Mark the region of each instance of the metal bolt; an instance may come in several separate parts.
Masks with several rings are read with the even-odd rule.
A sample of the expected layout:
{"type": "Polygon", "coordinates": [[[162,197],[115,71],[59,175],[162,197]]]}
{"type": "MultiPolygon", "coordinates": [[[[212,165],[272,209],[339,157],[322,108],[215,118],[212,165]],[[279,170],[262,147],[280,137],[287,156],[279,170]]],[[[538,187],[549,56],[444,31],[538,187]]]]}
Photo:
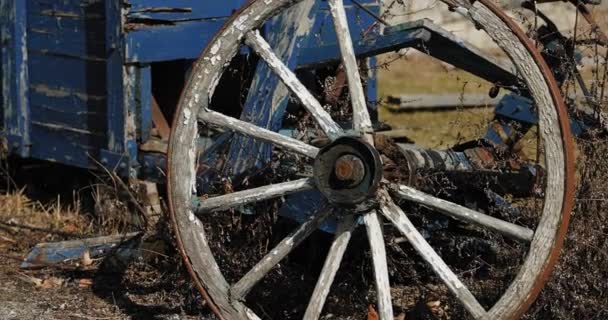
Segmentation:
{"type": "Polygon", "coordinates": [[[365,176],[365,167],[363,161],[359,158],[353,155],[344,155],[337,159],[335,165],[334,172],[338,180],[349,183],[353,184],[357,184],[361,182],[365,176]]]}

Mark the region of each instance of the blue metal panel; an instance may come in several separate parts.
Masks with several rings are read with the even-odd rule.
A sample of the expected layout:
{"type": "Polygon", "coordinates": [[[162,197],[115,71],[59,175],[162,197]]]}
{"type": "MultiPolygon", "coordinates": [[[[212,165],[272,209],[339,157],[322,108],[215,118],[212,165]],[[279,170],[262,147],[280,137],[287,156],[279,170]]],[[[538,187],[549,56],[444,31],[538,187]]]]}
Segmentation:
{"type": "Polygon", "coordinates": [[[26,24],[26,1],[0,0],[0,42],[2,53],[2,88],[5,128],[10,149],[26,158],[29,154],[30,140],[29,119],[28,84],[27,51],[26,24]]]}

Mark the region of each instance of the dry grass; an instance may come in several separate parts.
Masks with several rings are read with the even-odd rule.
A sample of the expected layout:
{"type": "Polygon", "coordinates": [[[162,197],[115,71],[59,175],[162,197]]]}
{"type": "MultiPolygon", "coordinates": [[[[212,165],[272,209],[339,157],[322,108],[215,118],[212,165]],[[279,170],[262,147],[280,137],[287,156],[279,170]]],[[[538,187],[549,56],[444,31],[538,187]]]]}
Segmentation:
{"type": "Polygon", "coordinates": [[[24,189],[16,191],[0,194],[0,224],[14,228],[23,228],[31,230],[47,231],[51,233],[56,233],[82,235],[87,234],[90,228],[89,223],[86,218],[80,211],[80,203],[76,200],[70,205],[65,205],[59,196],[56,200],[49,203],[43,203],[39,201],[33,201],[25,195],[24,189]]]}

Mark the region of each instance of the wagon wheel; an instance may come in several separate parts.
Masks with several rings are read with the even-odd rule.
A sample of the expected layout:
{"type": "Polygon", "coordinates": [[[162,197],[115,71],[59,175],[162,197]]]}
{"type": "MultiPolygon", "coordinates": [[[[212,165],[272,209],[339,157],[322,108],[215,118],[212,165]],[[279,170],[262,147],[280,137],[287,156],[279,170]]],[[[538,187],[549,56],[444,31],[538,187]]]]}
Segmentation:
{"type": "MultiPolygon", "coordinates": [[[[525,35],[498,9],[488,1],[446,1],[450,8],[465,14],[484,30],[508,55],[517,68],[539,111],[539,130],[545,156],[542,197],[536,225],[529,227],[471,210],[461,205],[435,197],[405,185],[396,185],[383,176],[383,164],[375,140],[341,0],[329,0],[335,26],[338,31],[343,64],[347,74],[353,112],[352,129],[347,131],[337,124],[298,79],[273,53],[265,39],[256,30],[265,20],[302,1],[278,0],[259,0],[250,2],[225,25],[199,59],[182,96],[174,122],[170,143],[168,180],[171,215],[180,251],[196,285],[218,316],[227,319],[257,319],[264,310],[247,298],[252,289],[328,218],[338,220],[336,234],[309,301],[301,303],[305,320],[319,318],[326,302],[349,242],[360,219],[364,225],[371,250],[376,305],[381,319],[393,319],[393,299],[385,246],[389,229],[399,232],[434,272],[444,288],[452,293],[455,300],[475,319],[513,319],[522,315],[542,288],[558,256],[566,231],[573,199],[573,165],[572,144],[565,108],[550,72],[525,35]],[[237,53],[242,43],[253,49],[272,69],[299,100],[331,142],[320,148],[208,109],[209,103],[219,79],[229,62],[237,53]],[[515,276],[496,301],[482,304],[479,296],[472,293],[469,280],[465,283],[449,266],[419,231],[420,225],[413,222],[407,213],[412,202],[473,225],[524,243],[527,253],[515,276]],[[273,144],[278,149],[309,159],[313,170],[312,176],[207,198],[196,191],[198,163],[196,141],[202,125],[212,125],[273,144]],[[234,270],[222,269],[210,230],[227,210],[302,192],[309,190],[319,190],[326,204],[301,223],[246,272],[232,281],[234,270]],[[400,207],[401,200],[409,201],[400,207]],[[385,220],[390,227],[383,228],[385,220]]],[[[282,297],[276,297],[274,308],[281,308],[282,297]]],[[[351,310],[355,316],[362,310],[351,310]]]]}

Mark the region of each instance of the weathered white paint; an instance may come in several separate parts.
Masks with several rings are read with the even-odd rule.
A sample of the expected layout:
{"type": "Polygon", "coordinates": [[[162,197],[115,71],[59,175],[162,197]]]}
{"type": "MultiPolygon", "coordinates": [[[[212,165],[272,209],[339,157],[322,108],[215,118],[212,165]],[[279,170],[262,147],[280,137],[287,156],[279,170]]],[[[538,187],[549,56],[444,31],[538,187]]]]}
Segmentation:
{"type": "Polygon", "coordinates": [[[318,319],[325,303],[345,252],[350,241],[353,231],[357,225],[355,217],[351,215],[347,215],[339,222],[335,238],[330,248],[323,267],[310,300],[303,319],[306,320],[314,320],[318,319]]]}
{"type": "Polygon", "coordinates": [[[295,94],[317,122],[320,127],[327,135],[331,139],[335,139],[343,134],[342,129],[332,120],[330,115],[321,105],[318,101],[299,80],[296,76],[276,55],[268,44],[257,30],[249,32],[246,36],[246,42],[270,67],[279,77],[288,88],[295,94]]]}
{"type": "Polygon", "coordinates": [[[531,242],[533,238],[534,234],[533,230],[481,213],[459,205],[442,199],[437,198],[402,184],[401,186],[392,186],[398,197],[421,204],[456,219],[492,230],[509,237],[526,242],[531,242]]]}
{"type": "Polygon", "coordinates": [[[363,216],[371,251],[374,269],[374,276],[376,285],[378,305],[378,313],[380,317],[380,320],[394,320],[393,313],[392,302],[387,262],[385,244],[382,230],[382,226],[377,211],[371,211],[363,216]]]}
{"type": "Polygon", "coordinates": [[[310,178],[306,178],[297,180],[260,187],[228,194],[211,198],[201,201],[196,210],[197,214],[202,214],[210,212],[226,210],[249,203],[257,202],[277,197],[302,191],[310,190],[314,188],[314,179],[310,178]]]}
{"type": "Polygon", "coordinates": [[[199,119],[203,122],[215,125],[238,132],[239,133],[254,138],[269,142],[293,152],[307,156],[314,159],[320,150],[313,146],[308,145],[303,142],[257,126],[247,122],[233,118],[211,110],[206,110],[199,113],[199,119]]]}
{"type": "Polygon", "coordinates": [[[364,135],[373,133],[372,125],[367,105],[364,91],[354,50],[343,0],[328,0],[328,2],[333,19],[336,32],[341,53],[343,66],[346,72],[351,101],[353,112],[353,128],[360,133],[364,135]]]}

